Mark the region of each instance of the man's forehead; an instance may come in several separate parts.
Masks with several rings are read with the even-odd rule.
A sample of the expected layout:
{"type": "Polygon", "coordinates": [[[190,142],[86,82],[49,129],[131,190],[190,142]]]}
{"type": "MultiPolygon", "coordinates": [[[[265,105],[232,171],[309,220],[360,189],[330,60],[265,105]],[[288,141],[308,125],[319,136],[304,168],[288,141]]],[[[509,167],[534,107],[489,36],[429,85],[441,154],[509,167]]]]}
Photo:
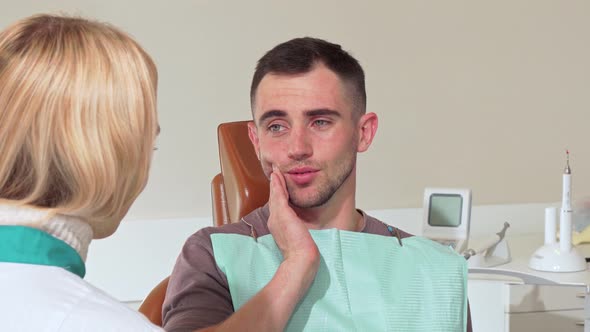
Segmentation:
{"type": "Polygon", "coordinates": [[[292,85],[298,82],[306,82],[304,84],[322,83],[325,84],[341,84],[341,79],[336,73],[324,65],[322,64],[316,64],[311,70],[304,72],[291,74],[271,72],[266,74],[261,80],[258,88],[265,85],[271,84],[275,85],[277,84],[288,85],[292,85]]]}

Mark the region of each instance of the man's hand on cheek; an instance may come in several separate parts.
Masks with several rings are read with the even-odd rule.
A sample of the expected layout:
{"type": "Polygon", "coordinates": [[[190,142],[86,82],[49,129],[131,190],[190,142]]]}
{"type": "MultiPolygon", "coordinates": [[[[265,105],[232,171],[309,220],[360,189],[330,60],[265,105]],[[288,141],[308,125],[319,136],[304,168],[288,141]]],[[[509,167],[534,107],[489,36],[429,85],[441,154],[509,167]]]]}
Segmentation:
{"type": "Polygon", "coordinates": [[[314,270],[314,275],[319,265],[319,254],[318,249],[309,232],[303,220],[300,219],[289,204],[289,198],[285,180],[282,174],[274,165],[271,175],[269,204],[270,214],[268,222],[269,229],[277,245],[283,254],[285,261],[292,261],[302,265],[303,267],[314,270]]]}

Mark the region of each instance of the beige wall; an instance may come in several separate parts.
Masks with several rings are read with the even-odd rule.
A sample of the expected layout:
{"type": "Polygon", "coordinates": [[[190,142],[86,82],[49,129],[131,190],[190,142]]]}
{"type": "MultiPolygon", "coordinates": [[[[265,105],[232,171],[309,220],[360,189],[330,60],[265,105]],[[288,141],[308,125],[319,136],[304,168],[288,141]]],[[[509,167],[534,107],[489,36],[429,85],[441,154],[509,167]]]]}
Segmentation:
{"type": "Polygon", "coordinates": [[[420,206],[424,186],[472,187],[475,205],[559,201],[565,147],[572,151],[573,192],[576,199],[590,192],[590,150],[587,139],[590,118],[590,1],[521,1],[310,1],[169,1],[79,0],[43,2],[30,0],[9,1],[1,0],[0,26],[4,27],[18,18],[39,12],[68,12],[109,21],[133,34],[155,58],[160,70],[159,110],[162,130],[149,184],[130,212],[129,218],[165,218],[211,215],[209,181],[218,171],[216,127],[220,122],[249,118],[248,89],[255,62],[268,48],[293,37],[312,35],[340,43],[360,60],[366,71],[369,109],[380,116],[380,127],[373,147],[359,158],[358,206],[365,209],[381,209],[420,206]]]}

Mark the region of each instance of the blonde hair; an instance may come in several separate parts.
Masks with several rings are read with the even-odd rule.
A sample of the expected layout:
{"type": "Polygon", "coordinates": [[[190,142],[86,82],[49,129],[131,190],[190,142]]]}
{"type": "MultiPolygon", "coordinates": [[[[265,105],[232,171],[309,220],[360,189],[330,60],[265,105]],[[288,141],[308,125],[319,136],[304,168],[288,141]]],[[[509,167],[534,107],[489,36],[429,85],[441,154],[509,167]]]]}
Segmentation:
{"type": "Polygon", "coordinates": [[[156,109],[157,72],[152,59],[131,37],[114,27],[85,19],[59,16],[39,15],[20,20],[0,33],[0,199],[5,203],[46,208],[53,214],[77,215],[91,225],[95,238],[106,237],[113,233],[133,202],[146,184],[158,127],[156,109]]]}

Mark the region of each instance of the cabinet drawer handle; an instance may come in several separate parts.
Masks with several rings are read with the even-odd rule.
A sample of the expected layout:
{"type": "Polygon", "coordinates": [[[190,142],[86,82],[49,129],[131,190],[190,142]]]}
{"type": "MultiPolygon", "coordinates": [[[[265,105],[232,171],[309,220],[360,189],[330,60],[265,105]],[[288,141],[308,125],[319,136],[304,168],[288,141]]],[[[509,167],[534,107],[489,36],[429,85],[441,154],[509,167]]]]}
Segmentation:
{"type": "Polygon", "coordinates": [[[577,293],[576,296],[578,298],[586,298],[586,293],[577,293]]]}
{"type": "Polygon", "coordinates": [[[585,324],[585,322],[583,321],[578,321],[574,324],[577,326],[584,326],[585,324]]]}

